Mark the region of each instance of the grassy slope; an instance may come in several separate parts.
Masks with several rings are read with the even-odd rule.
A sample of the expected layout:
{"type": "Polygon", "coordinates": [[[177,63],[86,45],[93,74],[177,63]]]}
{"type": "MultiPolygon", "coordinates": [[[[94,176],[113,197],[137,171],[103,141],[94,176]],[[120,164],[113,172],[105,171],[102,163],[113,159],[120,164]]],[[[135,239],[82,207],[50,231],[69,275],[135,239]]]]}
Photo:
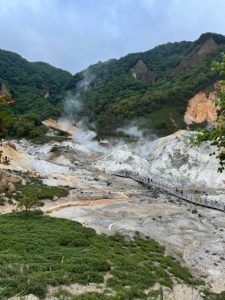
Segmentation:
{"type": "MultiPolygon", "coordinates": [[[[190,274],[187,268],[182,266],[171,257],[165,256],[163,247],[153,240],[140,238],[137,234],[134,241],[126,242],[122,236],[116,236],[108,237],[104,235],[97,235],[93,229],[85,228],[80,224],[71,221],[32,214],[26,216],[21,212],[20,214],[9,214],[0,216],[0,290],[1,300],[17,294],[24,295],[31,293],[43,298],[46,293],[47,285],[57,286],[63,284],[78,283],[86,285],[91,282],[98,283],[103,282],[104,274],[109,271],[112,276],[107,282],[107,286],[116,291],[117,295],[114,299],[124,299],[147,298],[143,293],[144,289],[151,287],[156,283],[169,287],[173,285],[174,277],[176,281],[194,285],[200,282],[190,274]]],[[[98,299],[93,295],[86,298],[79,297],[76,299],[98,299]]]]}

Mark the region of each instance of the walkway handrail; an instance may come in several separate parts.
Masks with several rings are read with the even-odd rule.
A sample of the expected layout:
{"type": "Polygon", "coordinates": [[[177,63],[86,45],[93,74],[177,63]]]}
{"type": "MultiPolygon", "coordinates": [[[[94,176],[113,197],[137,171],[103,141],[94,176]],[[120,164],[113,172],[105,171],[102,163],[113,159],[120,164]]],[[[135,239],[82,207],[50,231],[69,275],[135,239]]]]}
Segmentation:
{"type": "Polygon", "coordinates": [[[213,200],[207,199],[207,195],[202,199],[203,198],[199,195],[197,196],[193,194],[188,193],[184,193],[181,189],[175,187],[175,188],[167,184],[163,183],[160,182],[150,177],[140,175],[139,173],[126,170],[120,170],[122,171],[114,172],[113,175],[114,175],[127,178],[130,178],[146,185],[156,187],[174,196],[187,202],[193,203],[193,204],[202,206],[214,209],[225,212],[225,203],[219,202],[215,200],[213,200]]]}

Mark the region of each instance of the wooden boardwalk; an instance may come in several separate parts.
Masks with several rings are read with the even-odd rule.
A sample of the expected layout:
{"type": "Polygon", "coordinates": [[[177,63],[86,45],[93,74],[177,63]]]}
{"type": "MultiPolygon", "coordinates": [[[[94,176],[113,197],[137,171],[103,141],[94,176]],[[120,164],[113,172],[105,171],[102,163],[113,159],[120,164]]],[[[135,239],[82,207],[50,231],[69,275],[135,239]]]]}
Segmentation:
{"type": "Polygon", "coordinates": [[[184,193],[183,190],[179,189],[180,188],[175,188],[167,184],[154,180],[150,177],[141,176],[139,173],[133,172],[126,170],[121,170],[123,171],[114,172],[113,174],[117,176],[128,178],[130,178],[147,186],[158,188],[178,198],[195,205],[198,205],[213,209],[214,209],[225,212],[225,203],[219,202],[215,200],[209,200],[207,196],[205,195],[199,195],[184,193]]]}

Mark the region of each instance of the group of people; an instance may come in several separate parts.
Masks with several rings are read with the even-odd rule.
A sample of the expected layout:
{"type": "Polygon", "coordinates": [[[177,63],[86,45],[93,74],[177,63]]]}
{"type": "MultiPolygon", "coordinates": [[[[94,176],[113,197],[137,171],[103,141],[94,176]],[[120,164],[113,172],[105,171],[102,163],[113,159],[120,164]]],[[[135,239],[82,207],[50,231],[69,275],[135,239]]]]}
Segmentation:
{"type": "MultiPolygon", "coordinates": [[[[180,189],[176,188],[175,191],[176,196],[178,194],[183,195],[185,196],[179,196],[182,198],[192,202],[196,204],[202,205],[214,208],[218,208],[221,210],[225,211],[225,204],[219,204],[218,201],[210,200],[208,195],[206,192],[202,194],[205,196],[198,195],[197,197],[193,196],[189,197],[188,196],[187,194],[186,197],[182,189],[180,189]]],[[[154,184],[158,182],[154,182],[152,178],[148,177],[143,177],[141,176],[137,173],[126,170],[122,171],[122,172],[125,177],[130,177],[138,180],[139,181],[147,182],[149,184],[154,184]]],[[[171,192],[172,194],[174,193],[172,192],[171,192]]],[[[169,187],[168,190],[169,192],[169,187]]]]}

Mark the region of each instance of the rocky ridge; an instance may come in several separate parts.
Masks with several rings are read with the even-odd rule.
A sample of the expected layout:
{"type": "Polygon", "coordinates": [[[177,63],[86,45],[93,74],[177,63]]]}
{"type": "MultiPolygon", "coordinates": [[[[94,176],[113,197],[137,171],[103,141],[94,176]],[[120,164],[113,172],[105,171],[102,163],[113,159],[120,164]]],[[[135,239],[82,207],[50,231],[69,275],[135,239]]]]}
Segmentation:
{"type": "Polygon", "coordinates": [[[207,39],[202,43],[201,43],[194,48],[193,49],[188,56],[181,60],[180,64],[178,65],[174,71],[174,74],[179,75],[183,73],[195,64],[201,61],[206,55],[210,53],[214,50],[217,49],[219,45],[217,43],[213,38],[214,37],[210,37],[207,39]]]}
{"type": "Polygon", "coordinates": [[[135,79],[144,81],[151,85],[155,83],[155,78],[154,73],[149,70],[147,66],[142,59],[139,59],[133,68],[130,70],[131,74],[135,79]]]}

